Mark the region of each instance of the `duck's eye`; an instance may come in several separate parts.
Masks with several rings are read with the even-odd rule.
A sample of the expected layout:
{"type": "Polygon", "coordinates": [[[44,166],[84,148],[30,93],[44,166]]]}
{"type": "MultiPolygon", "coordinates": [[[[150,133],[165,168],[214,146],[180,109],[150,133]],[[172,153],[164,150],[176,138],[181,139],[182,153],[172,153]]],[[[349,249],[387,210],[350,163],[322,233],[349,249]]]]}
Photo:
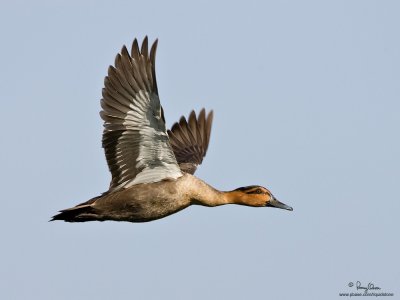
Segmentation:
{"type": "Polygon", "coordinates": [[[255,193],[258,194],[263,194],[263,191],[262,190],[258,188],[258,189],[255,190],[255,193]]]}

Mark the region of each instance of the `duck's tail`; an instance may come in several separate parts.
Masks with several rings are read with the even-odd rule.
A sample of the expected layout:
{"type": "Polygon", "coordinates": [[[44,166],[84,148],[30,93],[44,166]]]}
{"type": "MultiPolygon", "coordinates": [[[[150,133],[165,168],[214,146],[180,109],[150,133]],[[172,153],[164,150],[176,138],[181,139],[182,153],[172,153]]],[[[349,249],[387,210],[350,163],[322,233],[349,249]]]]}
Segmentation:
{"type": "Polygon", "coordinates": [[[102,221],[97,209],[92,206],[98,197],[95,197],[86,202],[80,204],[74,207],[62,210],[60,210],[58,214],[52,217],[51,221],[59,220],[63,220],[66,222],[77,222],[96,221],[94,220],[102,221]]]}

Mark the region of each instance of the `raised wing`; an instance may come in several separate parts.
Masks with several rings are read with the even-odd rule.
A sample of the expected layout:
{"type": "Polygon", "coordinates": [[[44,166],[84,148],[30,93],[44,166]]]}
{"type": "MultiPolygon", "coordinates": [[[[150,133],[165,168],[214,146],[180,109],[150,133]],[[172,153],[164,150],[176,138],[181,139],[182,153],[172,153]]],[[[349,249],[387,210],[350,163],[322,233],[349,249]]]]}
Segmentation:
{"type": "Polygon", "coordinates": [[[171,145],[180,168],[184,172],[192,174],[196,171],[198,165],[202,163],[207,151],[210,138],[211,129],[213,118],[213,111],[210,111],[207,116],[204,109],[202,109],[197,119],[194,111],[191,112],[187,122],[185,117],[181,117],[180,121],[174,124],[168,132],[171,145]]]}
{"type": "Polygon", "coordinates": [[[157,182],[167,178],[176,179],[182,175],[171,147],[162,115],[162,111],[158,94],[155,71],[155,59],[157,44],[157,39],[148,54],[148,40],[146,36],[140,50],[136,38],[133,43],[130,56],[125,46],[121,49],[121,53],[116,56],[115,67],[110,66],[104,84],[101,116],[104,121],[104,127],[102,143],[112,178],[109,192],[129,187],[136,184],[143,183],[157,182]]]}

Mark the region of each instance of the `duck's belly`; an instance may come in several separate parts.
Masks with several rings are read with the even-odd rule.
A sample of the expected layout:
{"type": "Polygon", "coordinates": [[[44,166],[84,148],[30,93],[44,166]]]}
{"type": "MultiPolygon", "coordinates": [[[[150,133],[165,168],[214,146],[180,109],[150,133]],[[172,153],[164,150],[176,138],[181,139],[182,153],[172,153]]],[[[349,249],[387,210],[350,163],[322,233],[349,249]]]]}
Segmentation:
{"type": "Polygon", "coordinates": [[[190,202],[182,191],[179,179],[175,181],[165,181],[157,183],[135,185],[128,189],[123,191],[113,193],[96,202],[94,206],[104,216],[104,220],[126,221],[133,222],[146,222],[162,218],[177,212],[189,206],[190,202]]]}

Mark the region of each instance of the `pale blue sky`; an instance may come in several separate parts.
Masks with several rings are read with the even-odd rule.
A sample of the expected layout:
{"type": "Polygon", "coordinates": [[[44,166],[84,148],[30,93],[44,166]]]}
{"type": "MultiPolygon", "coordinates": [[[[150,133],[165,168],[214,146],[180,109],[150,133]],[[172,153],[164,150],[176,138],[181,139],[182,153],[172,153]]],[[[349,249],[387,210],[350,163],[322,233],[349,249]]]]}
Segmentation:
{"type": "Polygon", "coordinates": [[[400,2],[396,1],[317,1],[199,1],[195,4],[187,1],[3,1],[0,8],[2,139],[0,160],[2,189],[0,299],[339,299],[338,292],[355,291],[348,287],[350,281],[373,282],[384,291],[400,295],[399,242],[400,126],[400,2]],[[157,75],[160,95],[169,125],[193,109],[214,109],[215,116],[209,153],[196,175],[222,191],[256,183],[266,186],[282,201],[294,207],[294,211],[230,206],[214,208],[192,207],[170,217],[146,224],[99,222],[76,224],[46,221],[58,210],[69,207],[107,190],[110,178],[101,146],[102,123],[98,114],[104,77],[117,52],[136,37],[142,39],[146,34],[151,41],[158,37],[157,75]]]}

